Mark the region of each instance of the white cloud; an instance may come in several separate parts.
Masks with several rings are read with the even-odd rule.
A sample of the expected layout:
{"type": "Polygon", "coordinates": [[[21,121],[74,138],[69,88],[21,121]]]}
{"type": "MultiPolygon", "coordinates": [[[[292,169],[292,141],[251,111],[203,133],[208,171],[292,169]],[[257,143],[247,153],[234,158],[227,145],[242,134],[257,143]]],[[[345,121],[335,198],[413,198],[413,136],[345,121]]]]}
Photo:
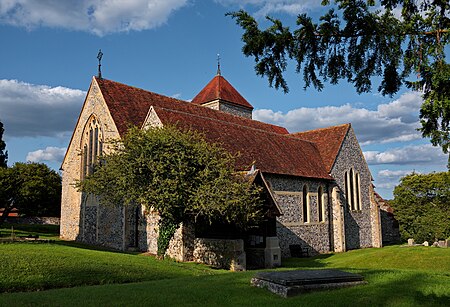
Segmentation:
{"type": "MultiPolygon", "coordinates": [[[[414,170],[390,170],[386,169],[384,170],[380,170],[378,173],[378,177],[381,178],[397,178],[405,176],[414,172],[416,171],[414,170]]],[[[417,171],[416,173],[418,173],[417,171]]]]}
{"type": "Polygon", "coordinates": [[[384,152],[376,151],[365,151],[364,154],[367,163],[372,165],[385,164],[408,165],[419,165],[423,166],[424,164],[433,165],[445,165],[448,158],[448,156],[442,153],[441,149],[437,147],[433,147],[430,143],[423,145],[412,145],[399,148],[390,149],[384,152]]]}
{"type": "Polygon", "coordinates": [[[116,32],[126,32],[134,30],[138,31],[158,27],[166,22],[172,12],[186,5],[189,0],[129,0],[125,1],[109,0],[43,0],[39,1],[31,0],[9,0],[0,2],[0,23],[23,27],[30,29],[40,26],[56,27],[89,32],[99,35],[103,35],[116,32]]]}
{"type": "Polygon", "coordinates": [[[400,178],[405,176],[414,172],[417,173],[421,173],[414,170],[395,170],[383,169],[385,170],[380,170],[377,174],[376,187],[382,189],[387,189],[392,190],[393,188],[399,184],[400,178]]]}
{"type": "Polygon", "coordinates": [[[302,131],[314,129],[346,123],[351,123],[362,145],[412,141],[421,138],[420,133],[416,130],[419,126],[419,110],[422,100],[419,93],[413,92],[408,92],[401,95],[398,99],[386,104],[382,104],[378,106],[377,110],[370,110],[363,108],[356,108],[349,104],[338,106],[329,106],[314,108],[302,108],[291,110],[286,113],[278,112],[266,109],[255,110],[253,114],[255,119],[283,126],[292,132],[302,131]]]}
{"type": "Polygon", "coordinates": [[[255,15],[259,17],[265,16],[272,13],[285,13],[293,15],[296,15],[303,12],[310,11],[319,7],[321,7],[321,1],[317,0],[217,0],[215,1],[225,6],[238,5],[243,8],[248,6],[252,6],[256,8],[255,15]]]}
{"type": "Polygon", "coordinates": [[[36,151],[30,152],[27,155],[26,160],[30,162],[41,162],[45,161],[56,162],[62,162],[63,159],[66,151],[66,148],[51,147],[46,147],[45,149],[41,149],[36,151]]]}
{"type": "Polygon", "coordinates": [[[61,87],[51,87],[44,85],[36,85],[14,80],[6,80],[4,79],[0,81],[0,120],[4,124],[5,132],[5,136],[12,137],[19,137],[28,136],[32,137],[43,136],[60,136],[72,131],[83,102],[86,92],[80,90],[61,87]]]}

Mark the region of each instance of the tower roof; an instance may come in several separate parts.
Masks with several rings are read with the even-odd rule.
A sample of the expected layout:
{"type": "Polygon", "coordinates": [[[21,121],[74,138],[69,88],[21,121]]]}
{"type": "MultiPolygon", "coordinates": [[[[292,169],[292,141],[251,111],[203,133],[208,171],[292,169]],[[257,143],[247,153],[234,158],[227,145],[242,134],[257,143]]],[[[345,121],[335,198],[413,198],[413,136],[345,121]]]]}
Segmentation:
{"type": "Polygon", "coordinates": [[[218,73],[200,92],[192,101],[193,104],[201,105],[209,102],[217,100],[221,100],[229,103],[247,108],[253,111],[253,106],[228,82],[225,78],[218,73]]]}

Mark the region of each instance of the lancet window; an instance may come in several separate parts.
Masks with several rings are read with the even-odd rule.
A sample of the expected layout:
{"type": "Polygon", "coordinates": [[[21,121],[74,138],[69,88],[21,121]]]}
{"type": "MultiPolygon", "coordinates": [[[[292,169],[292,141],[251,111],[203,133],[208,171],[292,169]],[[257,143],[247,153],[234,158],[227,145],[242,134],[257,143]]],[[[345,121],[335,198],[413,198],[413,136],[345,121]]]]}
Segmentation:
{"type": "Polygon", "coordinates": [[[303,222],[305,223],[309,223],[310,221],[310,204],[309,197],[308,186],[304,184],[303,189],[302,205],[303,211],[303,222]]]}
{"type": "Polygon", "coordinates": [[[81,179],[83,179],[88,175],[92,174],[94,170],[95,163],[98,163],[98,158],[102,155],[103,149],[103,134],[100,123],[96,117],[92,116],[87,123],[83,132],[83,135],[81,147],[82,154],[81,152],[82,160],[81,179]]]}
{"type": "Polygon", "coordinates": [[[350,210],[354,211],[357,210],[361,210],[360,187],[360,177],[359,173],[354,171],[352,167],[349,172],[345,172],[344,179],[344,186],[347,199],[348,206],[350,210]]]}

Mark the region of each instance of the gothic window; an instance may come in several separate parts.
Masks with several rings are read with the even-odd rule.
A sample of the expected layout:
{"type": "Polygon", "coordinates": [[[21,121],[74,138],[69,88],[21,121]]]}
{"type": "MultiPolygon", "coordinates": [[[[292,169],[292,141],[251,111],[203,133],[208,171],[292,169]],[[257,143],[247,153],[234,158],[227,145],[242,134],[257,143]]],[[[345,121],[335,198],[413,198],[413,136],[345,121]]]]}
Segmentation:
{"type": "Polygon", "coordinates": [[[302,201],[303,215],[303,222],[305,223],[309,223],[310,221],[310,206],[308,189],[307,185],[304,185],[303,188],[303,197],[302,201]]]}
{"type": "Polygon", "coordinates": [[[349,209],[353,211],[356,210],[361,210],[360,187],[360,177],[359,173],[354,171],[352,167],[349,172],[345,172],[344,177],[344,187],[347,198],[347,201],[349,209]]]}
{"type": "Polygon", "coordinates": [[[318,221],[320,222],[324,222],[325,218],[324,201],[324,195],[322,186],[320,186],[318,190],[318,197],[317,195],[318,203],[318,221]]]}
{"type": "Polygon", "coordinates": [[[86,125],[83,132],[81,147],[81,179],[84,179],[88,175],[92,174],[95,164],[102,153],[103,149],[103,135],[102,131],[101,126],[98,120],[95,116],[91,116],[86,125]]]}
{"type": "Polygon", "coordinates": [[[355,178],[355,188],[356,206],[356,210],[361,210],[360,192],[360,178],[359,173],[356,173],[355,178]]]}

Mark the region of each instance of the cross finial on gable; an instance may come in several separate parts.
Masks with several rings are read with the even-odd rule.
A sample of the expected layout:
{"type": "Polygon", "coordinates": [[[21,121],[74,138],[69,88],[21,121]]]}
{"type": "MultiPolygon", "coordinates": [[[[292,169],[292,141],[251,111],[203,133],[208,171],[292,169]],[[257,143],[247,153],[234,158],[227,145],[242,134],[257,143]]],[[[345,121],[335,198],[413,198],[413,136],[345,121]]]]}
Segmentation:
{"type": "Polygon", "coordinates": [[[98,69],[98,78],[100,79],[102,78],[101,69],[101,61],[103,54],[100,48],[97,56],[98,62],[99,60],[98,69]]]}

